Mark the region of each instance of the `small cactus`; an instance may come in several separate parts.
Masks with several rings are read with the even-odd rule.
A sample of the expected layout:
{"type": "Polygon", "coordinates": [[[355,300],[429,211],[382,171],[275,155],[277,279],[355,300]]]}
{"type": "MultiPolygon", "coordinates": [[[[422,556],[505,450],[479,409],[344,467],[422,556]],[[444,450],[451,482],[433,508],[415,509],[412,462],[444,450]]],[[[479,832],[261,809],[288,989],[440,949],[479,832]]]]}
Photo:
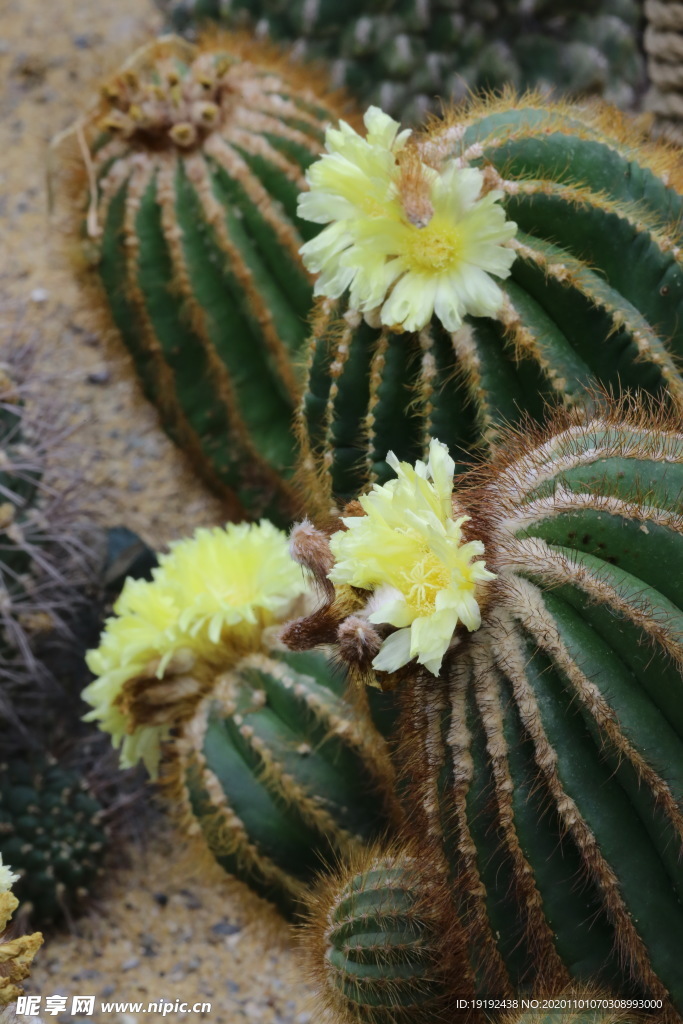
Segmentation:
{"type": "Polygon", "coordinates": [[[304,932],[310,971],[324,1005],[328,1008],[332,1020],[352,1024],[432,1024],[453,1019],[454,1003],[465,961],[464,937],[451,916],[444,918],[443,901],[433,898],[438,875],[410,849],[384,849],[372,846],[323,880],[309,898],[309,912],[304,932]]]}
{"type": "Polygon", "coordinates": [[[644,38],[644,45],[647,56],[647,69],[650,87],[645,98],[645,107],[655,114],[654,133],[680,146],[683,142],[683,74],[680,61],[683,57],[683,14],[680,4],[663,0],[646,0],[644,7],[647,26],[644,38]]]}
{"type": "MultiPolygon", "coordinates": [[[[681,852],[683,845],[683,721],[683,436],[680,416],[668,419],[596,399],[597,413],[564,413],[543,431],[527,425],[517,436],[509,434],[493,461],[462,481],[449,499],[454,463],[433,440],[429,466],[395,465],[399,478],[355,502],[330,542],[338,591],[335,601],[310,620],[309,643],[322,623],[327,634],[352,611],[376,637],[373,666],[403,706],[400,739],[414,806],[412,821],[416,836],[449,872],[457,915],[467,935],[470,965],[462,980],[462,995],[481,993],[482,977],[498,995],[513,995],[525,987],[554,991],[576,980],[662,1001],[664,1019],[679,1020],[683,1009],[683,983],[677,951],[683,947],[681,852]],[[469,559],[485,553],[488,578],[469,559]]],[[[286,643],[307,633],[301,625],[283,635],[286,643]]]]}
{"type": "Polygon", "coordinates": [[[541,420],[546,402],[581,403],[596,382],[616,393],[625,390],[662,397],[679,415],[683,410],[683,307],[682,243],[683,185],[679,161],[670,148],[648,142],[609,108],[546,103],[539,97],[517,97],[511,93],[452,112],[412,139],[393,131],[375,139],[381,117],[374,108],[367,112],[368,138],[373,135],[373,176],[365,177],[360,165],[353,187],[334,177],[337,160],[355,158],[329,133],[327,154],[307,172],[312,187],[300,200],[302,214],[331,224],[302,250],[309,268],[321,272],[315,291],[323,297],[313,320],[306,393],[299,412],[302,481],[319,516],[388,474],[384,459],[387,450],[410,462],[422,456],[431,437],[438,436],[464,465],[474,449],[495,449],[501,428],[526,413],[541,420]],[[348,204],[339,220],[325,195],[338,192],[348,204]],[[370,188],[376,205],[369,208],[365,196],[370,188]],[[493,217],[498,207],[508,220],[493,217]],[[386,159],[380,168],[378,147],[386,159]],[[377,180],[387,189],[380,197],[377,180]]]}
{"type": "Polygon", "coordinates": [[[19,874],[14,890],[24,913],[43,926],[59,920],[82,904],[99,874],[106,846],[106,832],[101,822],[102,809],[78,774],[62,767],[52,759],[17,758],[0,765],[0,854],[19,874]]]}
{"type": "Polygon", "coordinates": [[[287,479],[295,459],[295,446],[290,424],[301,386],[297,363],[311,306],[311,284],[298,256],[299,245],[316,230],[296,218],[296,199],[306,167],[321,150],[324,126],[342,112],[316,73],[288,64],[270,48],[235,37],[217,36],[196,47],[176,37],[164,37],[142,48],[103,86],[101,99],[87,117],[53,143],[63,168],[54,191],[70,195],[71,225],[77,251],[88,264],[83,279],[96,287],[95,303],[115,326],[132,355],[144,391],[159,410],[164,427],[191,458],[196,469],[224,497],[230,518],[268,514],[288,522],[296,500],[287,479]]]}
{"type": "Polygon", "coordinates": [[[66,494],[69,486],[55,486],[54,480],[44,483],[44,475],[60,434],[54,423],[54,409],[46,417],[51,427],[40,430],[35,413],[28,411],[25,402],[28,354],[0,364],[0,745],[5,749],[10,743],[10,734],[37,724],[36,692],[41,692],[41,704],[59,690],[42,648],[44,640],[66,634],[65,619],[81,602],[79,588],[88,576],[81,548],[84,537],[75,507],[66,494]]]}

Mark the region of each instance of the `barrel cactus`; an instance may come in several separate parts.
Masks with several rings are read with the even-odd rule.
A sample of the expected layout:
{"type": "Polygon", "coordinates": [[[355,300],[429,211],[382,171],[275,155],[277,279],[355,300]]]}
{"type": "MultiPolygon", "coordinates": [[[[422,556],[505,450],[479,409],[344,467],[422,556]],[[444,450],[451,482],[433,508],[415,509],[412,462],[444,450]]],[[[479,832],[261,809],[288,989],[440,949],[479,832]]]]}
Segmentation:
{"type": "Polygon", "coordinates": [[[101,98],[86,118],[54,141],[55,195],[67,196],[77,258],[85,260],[83,279],[96,287],[93,302],[115,326],[132,355],[144,391],[159,410],[164,427],[224,499],[231,518],[257,517],[266,509],[287,521],[295,499],[286,478],[294,461],[294,441],[290,427],[294,405],[300,393],[297,362],[311,305],[311,285],[297,252],[313,229],[296,216],[296,199],[306,167],[321,150],[324,126],[341,112],[317,74],[288,64],[268,47],[237,38],[217,36],[197,47],[174,37],[164,37],[138,50],[103,87],[101,98]]]}
{"type": "Polygon", "coordinates": [[[444,901],[433,898],[438,874],[411,847],[385,848],[374,846],[353,857],[320,883],[308,897],[308,914],[303,934],[311,973],[332,1020],[352,1024],[429,1024],[452,1018],[465,956],[463,935],[450,914],[443,915],[444,901]]]}
{"type": "MultiPolygon", "coordinates": [[[[20,983],[28,976],[33,958],[44,941],[41,932],[12,938],[7,933],[8,924],[19,902],[11,890],[18,877],[3,860],[0,854],[0,1021],[3,1017],[3,1007],[9,1006],[21,993],[20,983]]],[[[11,1018],[7,1015],[8,1024],[11,1018]]]]}
{"type": "Polygon", "coordinates": [[[431,441],[429,462],[412,466],[389,459],[399,477],[354,501],[330,542],[337,596],[308,623],[284,633],[287,643],[338,627],[340,654],[363,672],[374,670],[401,700],[404,768],[412,787],[415,833],[450,873],[454,908],[468,938],[469,964],[460,984],[463,996],[557,990],[575,980],[662,1002],[663,1019],[681,1020],[683,988],[678,952],[683,946],[682,839],[683,737],[683,436],[680,419],[610,405],[605,398],[598,413],[563,412],[546,428],[512,434],[492,461],[462,480],[451,500],[454,463],[443,444],[431,441]],[[363,643],[347,641],[349,614],[363,643]]]}
{"type": "Polygon", "coordinates": [[[639,7],[635,0],[602,0],[598,3],[498,0],[471,8],[462,0],[375,0],[363,3],[326,0],[313,4],[298,0],[286,4],[278,0],[157,0],[177,30],[189,32],[210,20],[230,27],[247,26],[274,39],[295,43],[295,53],[329,61],[336,81],[354,91],[364,102],[375,102],[402,119],[435,105],[435,97],[461,99],[466,89],[497,89],[510,82],[522,89],[541,87],[565,91],[574,95],[597,94],[623,106],[633,106],[643,79],[642,59],[639,52],[639,7]]]}
{"type": "Polygon", "coordinates": [[[518,421],[524,411],[540,420],[546,402],[580,403],[593,385],[661,396],[679,413],[683,410],[681,222],[683,187],[679,161],[672,150],[646,141],[612,109],[553,104],[510,94],[451,113],[414,138],[375,107],[366,112],[367,138],[348,131],[327,133],[327,154],[308,170],[310,189],[300,200],[301,215],[328,226],[303,248],[304,260],[319,276],[315,289],[322,298],[312,324],[307,390],[299,413],[303,483],[321,513],[387,475],[386,450],[412,462],[423,454],[430,437],[438,436],[463,463],[474,448],[491,449],[503,424],[518,421]]]}
{"type": "Polygon", "coordinates": [[[230,524],[225,528],[201,529],[160,556],[151,580],[127,580],[97,648],[87,660],[98,677],[83,693],[93,710],[89,713],[121,748],[124,766],[143,760],[152,776],[159,775],[171,807],[188,833],[198,836],[224,869],[242,878],[290,915],[296,911],[303,892],[321,865],[365,845],[394,819],[391,764],[382,738],[367,713],[344,700],[344,676],[323,652],[289,653],[277,643],[277,631],[288,617],[311,606],[310,583],[288,553],[286,536],[266,520],[258,524],[230,524]]]}
{"type": "Polygon", "coordinates": [[[22,911],[42,926],[59,920],[82,904],[102,870],[107,836],[102,820],[103,810],[80,775],[63,767],[52,759],[32,757],[16,757],[0,766],[0,854],[19,875],[14,890],[22,911]]]}

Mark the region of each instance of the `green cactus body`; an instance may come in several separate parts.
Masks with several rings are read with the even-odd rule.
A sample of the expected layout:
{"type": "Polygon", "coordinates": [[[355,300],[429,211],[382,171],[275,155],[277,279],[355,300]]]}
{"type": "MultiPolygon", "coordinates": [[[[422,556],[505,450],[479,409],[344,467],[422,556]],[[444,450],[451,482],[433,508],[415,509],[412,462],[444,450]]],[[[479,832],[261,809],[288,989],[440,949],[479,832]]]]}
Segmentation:
{"type": "Polygon", "coordinates": [[[60,919],[86,898],[101,869],[107,836],[101,821],[102,808],[78,776],[51,760],[32,761],[22,756],[0,766],[0,856],[21,875],[13,889],[22,908],[36,924],[47,925],[60,919]]]}
{"type": "Polygon", "coordinates": [[[503,424],[518,421],[522,412],[541,419],[546,401],[570,404],[584,400],[587,390],[598,384],[616,393],[624,389],[664,397],[679,414],[683,410],[682,337],[683,274],[679,226],[683,205],[681,183],[671,151],[643,142],[633,130],[615,125],[616,112],[509,97],[482,102],[433,127],[418,139],[418,150],[429,164],[459,156],[464,166],[482,167],[488,186],[502,190],[506,215],[518,225],[511,276],[500,284],[505,297],[497,317],[467,316],[459,330],[448,333],[436,317],[420,332],[411,333],[372,326],[343,299],[322,301],[315,316],[309,351],[308,384],[300,412],[303,480],[310,495],[320,494],[321,513],[387,477],[386,454],[390,449],[409,463],[422,456],[431,436],[448,444],[454,457],[465,464],[473,449],[491,450],[503,424]]]}
{"type": "Polygon", "coordinates": [[[600,95],[620,105],[632,107],[643,79],[643,64],[638,45],[639,9],[633,0],[617,3],[605,0],[597,4],[481,3],[471,12],[466,3],[449,0],[387,0],[383,2],[343,3],[337,0],[280,4],[261,0],[157,0],[177,30],[187,32],[210,20],[232,28],[250,26],[274,39],[295,42],[298,55],[330,61],[337,82],[355,92],[362,101],[376,104],[407,122],[431,107],[436,109],[435,99],[461,99],[467,90],[498,89],[509,83],[520,89],[553,88],[575,95],[600,95]]]}
{"type": "Polygon", "coordinates": [[[319,992],[337,1019],[360,1024],[423,1024],[450,1019],[446,1013],[458,983],[463,948],[462,935],[443,921],[438,903],[433,900],[434,875],[427,882],[424,867],[408,851],[381,852],[374,849],[344,868],[339,874],[325,880],[312,897],[306,937],[311,965],[319,983],[319,992]]]}
{"type": "Polygon", "coordinates": [[[214,857],[225,870],[237,875],[289,915],[301,909],[300,902],[317,871],[325,864],[358,850],[387,827],[392,815],[391,768],[381,736],[342,697],[342,678],[336,678],[325,654],[277,652],[249,655],[232,671],[219,677],[215,687],[175,743],[169,763],[169,782],[174,799],[182,809],[186,829],[201,833],[214,857]]]}
{"type": "MultiPolygon", "coordinates": [[[[396,631],[367,621],[378,622],[389,577],[395,588],[386,612],[395,618],[401,594],[421,602],[410,629],[410,651],[393,674],[377,673],[381,684],[396,694],[401,707],[397,736],[402,778],[407,784],[408,823],[416,841],[437,858],[436,878],[450,871],[453,912],[466,933],[469,964],[461,976],[460,995],[514,998],[521,992],[553,994],[573,984],[589,984],[626,996],[660,1000],[662,1021],[683,1019],[683,988],[679,952],[683,945],[683,440],[680,417],[652,416],[606,405],[597,414],[559,412],[550,428],[508,434],[495,459],[461,479],[443,522],[467,523],[461,542],[482,541],[487,569],[497,575],[472,587],[457,567],[434,583],[443,565],[454,566],[461,541],[436,531],[433,545],[424,540],[424,560],[401,562],[401,551],[422,521],[417,511],[411,528],[410,479],[366,502],[365,517],[334,536],[335,574],[359,564],[380,529],[386,555],[376,560],[374,586],[348,594],[343,590],[317,615],[328,633],[337,622],[340,656],[366,673],[371,667],[342,646],[350,623],[363,623],[368,651],[395,650],[396,631]],[[482,625],[458,623],[439,669],[420,666],[434,648],[441,599],[463,601],[468,593],[478,602],[482,625]],[[365,539],[358,550],[347,540],[355,534],[365,539]]],[[[424,462],[413,471],[422,479],[433,510],[437,501],[424,462]]],[[[283,637],[307,636],[315,643],[315,616],[283,637]]],[[[443,887],[435,881],[434,900],[443,899],[443,887]]],[[[422,516],[437,529],[436,511],[422,516]]]]}
{"type": "Polygon", "coordinates": [[[325,97],[323,83],[253,43],[219,37],[199,48],[168,36],[143,48],[103,87],[103,99],[83,124],[56,140],[58,151],[80,139],[81,149],[73,152],[79,170],[68,186],[74,197],[74,228],[90,255],[92,277],[103,304],[131,353],[145,393],[156,404],[167,432],[189,453],[198,471],[228,500],[233,519],[243,506],[253,515],[289,520],[295,500],[286,479],[294,461],[295,445],[290,425],[300,388],[295,362],[306,335],[306,320],[312,303],[310,282],[297,254],[302,241],[313,232],[296,218],[296,196],[303,186],[305,168],[321,150],[324,125],[340,114],[325,97]]]}
{"type": "Polygon", "coordinates": [[[487,563],[499,576],[483,609],[483,624],[456,652],[438,678],[418,672],[408,697],[416,737],[410,760],[425,818],[422,825],[451,867],[458,915],[472,939],[470,982],[475,991],[486,977],[489,992],[513,995],[528,985],[556,990],[574,979],[664,1001],[664,1019],[681,1019],[683,988],[678,952],[683,946],[683,721],[681,714],[683,687],[683,434],[670,427],[600,418],[586,424],[576,423],[515,453],[514,448],[487,472],[484,485],[457,493],[458,504],[471,511],[486,542],[487,563]]]}

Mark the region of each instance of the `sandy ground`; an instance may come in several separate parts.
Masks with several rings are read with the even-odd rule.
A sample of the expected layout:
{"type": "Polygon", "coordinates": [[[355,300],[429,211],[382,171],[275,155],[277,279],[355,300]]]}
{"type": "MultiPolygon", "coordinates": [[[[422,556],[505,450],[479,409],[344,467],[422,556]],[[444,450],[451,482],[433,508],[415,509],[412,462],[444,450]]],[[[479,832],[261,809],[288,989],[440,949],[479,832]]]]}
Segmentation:
{"type": "MultiPolygon", "coordinates": [[[[149,0],[0,0],[0,359],[8,347],[29,340],[35,347],[43,387],[59,398],[74,429],[70,458],[82,475],[94,517],[104,525],[127,524],[155,547],[202,524],[221,521],[220,506],[201,486],[158,426],[154,411],[139,393],[124,352],[115,350],[96,332],[77,292],[68,267],[49,234],[46,171],[47,144],[53,134],[68,126],[88,104],[101,78],[135,44],[153,35],[160,22],[149,0]]],[[[305,988],[283,931],[263,935],[263,923],[272,919],[239,883],[194,874],[186,858],[179,861],[180,838],[164,827],[145,850],[135,847],[124,852],[131,865],[115,872],[88,917],[49,939],[38,958],[28,990],[42,996],[41,1020],[70,1021],[73,995],[95,995],[95,1011],[72,1019],[132,1024],[141,1021],[205,1019],[226,1024],[247,1020],[273,1024],[303,1024],[312,1019],[305,988]],[[158,1001],[211,1003],[211,1010],[194,1014],[101,1010],[101,999],[147,1003],[158,1001]],[[45,1014],[46,996],[67,996],[67,1011],[45,1014]]]]}

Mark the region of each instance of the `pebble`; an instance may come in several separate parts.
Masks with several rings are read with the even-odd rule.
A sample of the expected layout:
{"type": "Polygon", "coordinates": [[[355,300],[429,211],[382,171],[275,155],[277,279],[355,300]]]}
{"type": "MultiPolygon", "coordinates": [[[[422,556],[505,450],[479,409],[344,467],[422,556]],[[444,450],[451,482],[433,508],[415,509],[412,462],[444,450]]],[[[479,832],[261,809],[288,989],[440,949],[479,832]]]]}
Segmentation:
{"type": "Polygon", "coordinates": [[[222,919],[222,920],[211,926],[211,931],[215,934],[221,936],[230,936],[240,932],[241,928],[237,925],[230,922],[226,919],[222,919]]]}
{"type": "Polygon", "coordinates": [[[32,290],[30,295],[31,301],[38,304],[46,302],[49,298],[50,294],[48,290],[44,288],[39,287],[32,290]]]}
{"type": "Polygon", "coordinates": [[[122,971],[126,971],[131,970],[138,967],[140,963],[140,959],[138,957],[134,957],[124,961],[121,966],[122,971]]]}
{"type": "Polygon", "coordinates": [[[107,384],[111,378],[111,374],[109,369],[107,367],[88,372],[86,379],[87,379],[88,383],[100,385],[107,384]]]}

